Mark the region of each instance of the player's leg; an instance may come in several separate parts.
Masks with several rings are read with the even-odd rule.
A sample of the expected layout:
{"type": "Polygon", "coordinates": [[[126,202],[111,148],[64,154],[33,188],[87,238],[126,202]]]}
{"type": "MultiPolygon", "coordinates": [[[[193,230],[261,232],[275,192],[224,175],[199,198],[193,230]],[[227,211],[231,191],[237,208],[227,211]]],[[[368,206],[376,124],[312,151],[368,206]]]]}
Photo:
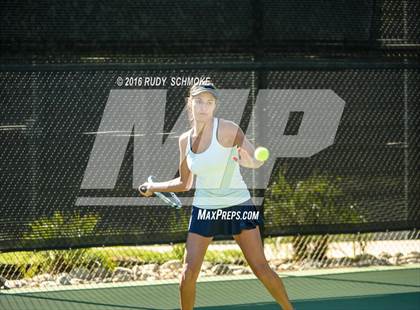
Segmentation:
{"type": "Polygon", "coordinates": [[[181,275],[179,289],[180,289],[181,309],[184,310],[189,310],[193,309],[195,298],[195,290],[196,282],[200,272],[202,263],[207,249],[213,237],[204,237],[198,234],[189,232],[188,235],[186,245],[186,250],[184,258],[184,263],[183,270],[181,275]]]}
{"type": "Polygon", "coordinates": [[[234,238],[242,250],[247,261],[254,273],[284,310],[292,310],[293,307],[288,298],[284,285],[279,277],[270,267],[265,257],[262,243],[258,226],[254,229],[246,230],[242,230],[240,234],[234,236],[234,238]]]}

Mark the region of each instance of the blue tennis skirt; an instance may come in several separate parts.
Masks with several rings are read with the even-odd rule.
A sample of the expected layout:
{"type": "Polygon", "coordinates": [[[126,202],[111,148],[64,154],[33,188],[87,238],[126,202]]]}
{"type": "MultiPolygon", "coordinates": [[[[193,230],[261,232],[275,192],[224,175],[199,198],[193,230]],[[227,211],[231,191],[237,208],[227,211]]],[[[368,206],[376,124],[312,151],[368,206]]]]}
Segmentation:
{"type": "Polygon", "coordinates": [[[257,209],[250,198],[249,200],[234,206],[217,209],[204,209],[193,206],[189,226],[189,232],[196,233],[205,237],[212,237],[218,235],[235,235],[240,234],[243,229],[253,229],[263,224],[263,218],[261,212],[257,210],[257,209]]]}

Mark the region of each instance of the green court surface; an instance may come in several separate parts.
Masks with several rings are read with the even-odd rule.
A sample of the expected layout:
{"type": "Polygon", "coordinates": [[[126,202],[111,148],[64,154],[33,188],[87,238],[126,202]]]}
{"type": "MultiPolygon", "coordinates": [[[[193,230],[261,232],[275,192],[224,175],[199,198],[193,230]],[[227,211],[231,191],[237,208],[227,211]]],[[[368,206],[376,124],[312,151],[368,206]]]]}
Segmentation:
{"type": "MultiPolygon", "coordinates": [[[[406,268],[371,268],[348,272],[342,272],[330,273],[333,271],[307,272],[281,274],[285,285],[296,310],[357,309],[381,310],[392,309],[404,310],[413,309],[420,310],[420,268],[416,267],[406,268]]],[[[179,309],[178,302],[178,285],[173,280],[165,283],[143,284],[130,284],[100,285],[96,287],[55,289],[50,288],[45,290],[35,289],[25,291],[11,290],[0,292],[0,309],[11,310],[38,309],[43,310],[54,309],[75,309],[79,310],[90,309],[179,309]]],[[[280,309],[259,281],[252,276],[245,277],[209,279],[203,278],[197,285],[196,309],[204,310],[227,309],[259,309],[263,310],[280,309]]]]}

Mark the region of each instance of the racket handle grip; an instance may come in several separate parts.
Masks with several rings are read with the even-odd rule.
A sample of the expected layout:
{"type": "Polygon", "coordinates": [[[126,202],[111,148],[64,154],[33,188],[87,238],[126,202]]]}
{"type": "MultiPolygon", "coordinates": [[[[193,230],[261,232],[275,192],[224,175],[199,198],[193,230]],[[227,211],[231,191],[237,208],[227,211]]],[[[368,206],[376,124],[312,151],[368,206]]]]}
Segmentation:
{"type": "Polygon", "coordinates": [[[139,192],[146,193],[147,191],[147,187],[143,185],[144,186],[140,186],[139,190],[141,191],[139,192]]]}

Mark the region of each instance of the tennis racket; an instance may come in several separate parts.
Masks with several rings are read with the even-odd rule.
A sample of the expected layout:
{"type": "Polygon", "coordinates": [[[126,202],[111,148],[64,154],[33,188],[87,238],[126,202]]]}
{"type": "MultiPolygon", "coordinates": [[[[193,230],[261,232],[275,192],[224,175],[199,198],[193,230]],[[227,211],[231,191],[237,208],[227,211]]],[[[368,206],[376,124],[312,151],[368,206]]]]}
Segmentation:
{"type": "MultiPolygon", "coordinates": [[[[154,192],[155,195],[167,204],[172,207],[177,208],[175,209],[180,209],[182,206],[180,199],[177,197],[175,193],[171,192],[164,193],[158,192],[154,192]]],[[[144,193],[144,192],[148,191],[147,190],[146,186],[141,186],[139,190],[144,193]]],[[[149,176],[148,178],[148,182],[151,183],[153,183],[153,176],[149,176]]]]}

